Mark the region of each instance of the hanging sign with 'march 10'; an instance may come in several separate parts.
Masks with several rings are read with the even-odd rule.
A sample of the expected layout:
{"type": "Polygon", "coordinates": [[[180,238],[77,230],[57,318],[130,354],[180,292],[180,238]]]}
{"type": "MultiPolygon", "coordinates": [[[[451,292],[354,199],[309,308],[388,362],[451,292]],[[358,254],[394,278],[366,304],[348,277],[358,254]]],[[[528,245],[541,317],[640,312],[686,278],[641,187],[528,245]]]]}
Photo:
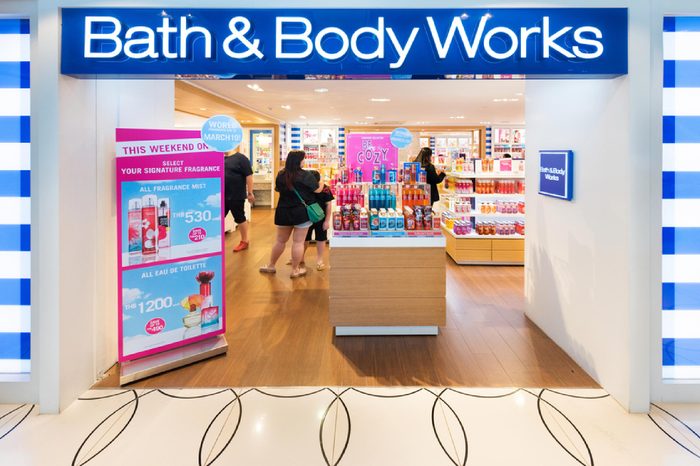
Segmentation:
{"type": "Polygon", "coordinates": [[[615,76],[627,73],[628,45],[627,8],[421,9],[198,9],[66,8],[62,11],[62,74],[86,77],[140,75],[168,77],[190,75],[217,78],[240,76],[368,75],[433,78],[447,75],[500,74],[594,77],[615,76]]]}

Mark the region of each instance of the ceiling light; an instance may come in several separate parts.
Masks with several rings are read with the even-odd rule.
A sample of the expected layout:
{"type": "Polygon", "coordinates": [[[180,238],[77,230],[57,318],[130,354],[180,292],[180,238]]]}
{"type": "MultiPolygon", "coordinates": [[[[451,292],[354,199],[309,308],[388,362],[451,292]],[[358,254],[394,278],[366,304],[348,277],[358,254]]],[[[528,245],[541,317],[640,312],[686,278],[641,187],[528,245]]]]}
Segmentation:
{"type": "Polygon", "coordinates": [[[388,98],[371,98],[370,101],[373,102],[389,102],[392,100],[388,98]]]}
{"type": "Polygon", "coordinates": [[[375,118],[372,116],[365,116],[365,119],[373,120],[375,118]]]}
{"type": "Polygon", "coordinates": [[[199,109],[202,111],[204,111],[209,110],[205,107],[200,107],[199,109]]]}
{"type": "Polygon", "coordinates": [[[491,124],[491,122],[487,121],[480,121],[479,124],[486,125],[491,124]]]}
{"type": "Polygon", "coordinates": [[[263,89],[257,84],[248,84],[247,87],[252,90],[258,92],[263,92],[263,89]]]}
{"type": "Polygon", "coordinates": [[[291,110],[291,106],[289,105],[281,105],[281,108],[287,110],[291,110]]]}
{"type": "Polygon", "coordinates": [[[458,115],[460,116],[451,116],[448,118],[453,119],[462,119],[466,118],[462,115],[458,115]]]}
{"type": "Polygon", "coordinates": [[[301,115],[298,117],[303,120],[305,120],[308,118],[306,117],[307,116],[301,115]]]}
{"type": "Polygon", "coordinates": [[[328,89],[326,88],[318,88],[314,89],[314,92],[320,93],[324,93],[328,92],[328,89]]]}
{"type": "Polygon", "coordinates": [[[517,96],[521,96],[525,95],[521,92],[519,92],[514,94],[517,96]]]}

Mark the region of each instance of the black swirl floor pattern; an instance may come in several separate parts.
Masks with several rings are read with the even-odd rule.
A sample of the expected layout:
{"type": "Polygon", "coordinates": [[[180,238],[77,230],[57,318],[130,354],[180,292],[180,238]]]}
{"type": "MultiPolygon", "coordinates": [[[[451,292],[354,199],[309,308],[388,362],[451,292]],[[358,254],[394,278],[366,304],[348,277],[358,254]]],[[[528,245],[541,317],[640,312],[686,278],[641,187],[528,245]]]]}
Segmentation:
{"type": "Polygon", "coordinates": [[[530,389],[308,387],[304,388],[253,388],[165,390],[96,390],[88,392],[59,416],[38,415],[33,405],[0,406],[0,464],[17,466],[40,465],[153,465],[176,466],[244,465],[357,466],[402,465],[458,466],[471,465],[650,465],[700,465],[700,405],[653,405],[649,414],[628,414],[604,391],[592,389],[570,390],[530,389]]]}

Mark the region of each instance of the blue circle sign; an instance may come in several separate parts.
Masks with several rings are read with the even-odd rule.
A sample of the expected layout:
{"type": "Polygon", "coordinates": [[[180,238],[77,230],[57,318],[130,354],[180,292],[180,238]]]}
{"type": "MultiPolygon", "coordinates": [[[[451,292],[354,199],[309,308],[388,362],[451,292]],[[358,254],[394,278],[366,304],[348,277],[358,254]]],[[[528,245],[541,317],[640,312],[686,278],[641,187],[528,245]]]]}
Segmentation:
{"type": "Polygon", "coordinates": [[[202,126],[201,135],[202,140],[211,148],[216,151],[223,152],[227,152],[232,150],[239,146],[243,137],[243,131],[241,126],[237,120],[227,115],[217,115],[208,119],[202,126]]]}
{"type": "Polygon", "coordinates": [[[406,147],[411,144],[413,137],[410,131],[406,128],[397,128],[391,132],[390,138],[392,145],[400,149],[406,147]]]}

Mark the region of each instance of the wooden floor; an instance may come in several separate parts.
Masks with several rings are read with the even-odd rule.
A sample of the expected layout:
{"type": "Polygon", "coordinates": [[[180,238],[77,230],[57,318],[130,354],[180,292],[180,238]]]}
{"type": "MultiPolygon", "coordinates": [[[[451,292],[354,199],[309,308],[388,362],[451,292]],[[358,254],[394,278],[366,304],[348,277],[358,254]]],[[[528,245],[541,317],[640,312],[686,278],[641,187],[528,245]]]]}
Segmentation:
{"type": "MultiPolygon", "coordinates": [[[[239,254],[228,253],[228,354],[160,375],[129,385],[136,387],[299,386],[436,386],[597,387],[596,383],[555,344],[524,316],[523,267],[491,267],[457,266],[447,256],[447,326],[440,328],[440,336],[372,337],[335,337],[328,321],[328,272],[310,271],[308,277],[292,281],[289,277],[288,254],[281,258],[276,276],[260,275],[257,268],[267,261],[273,238],[272,210],[255,209],[253,213],[250,249],[239,254]]],[[[96,387],[114,387],[119,385],[115,368],[96,387]]],[[[237,242],[238,236],[236,232],[227,238],[228,252],[237,242]]],[[[306,253],[310,264],[315,263],[315,249],[306,253]]]]}

